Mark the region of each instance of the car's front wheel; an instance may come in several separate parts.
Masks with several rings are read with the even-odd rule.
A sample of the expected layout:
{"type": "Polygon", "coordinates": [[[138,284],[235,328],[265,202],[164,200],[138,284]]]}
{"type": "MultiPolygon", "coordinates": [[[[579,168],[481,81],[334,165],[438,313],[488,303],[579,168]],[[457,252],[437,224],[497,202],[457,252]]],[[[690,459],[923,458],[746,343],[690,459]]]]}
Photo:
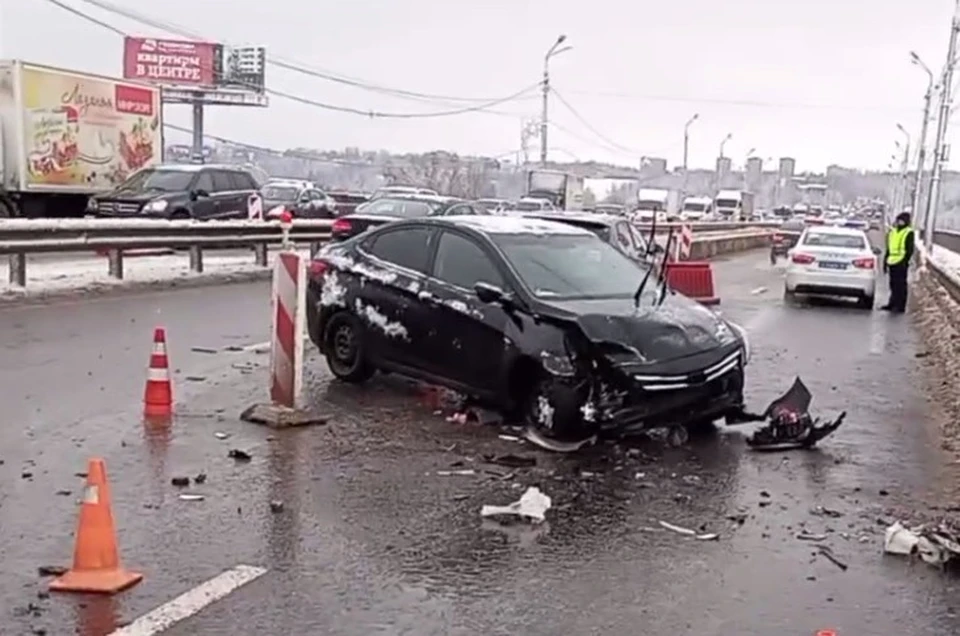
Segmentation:
{"type": "Polygon", "coordinates": [[[582,401],[575,386],[570,386],[546,374],[533,384],[525,401],[523,412],[525,422],[547,437],[561,441],[580,441],[591,435],[583,416],[582,401]]]}
{"type": "Polygon", "coordinates": [[[358,318],[345,311],[341,311],[330,317],[324,331],[324,346],[325,356],[329,367],[334,376],[345,382],[357,384],[367,381],[374,375],[375,369],[367,360],[365,346],[365,331],[358,318]]]}

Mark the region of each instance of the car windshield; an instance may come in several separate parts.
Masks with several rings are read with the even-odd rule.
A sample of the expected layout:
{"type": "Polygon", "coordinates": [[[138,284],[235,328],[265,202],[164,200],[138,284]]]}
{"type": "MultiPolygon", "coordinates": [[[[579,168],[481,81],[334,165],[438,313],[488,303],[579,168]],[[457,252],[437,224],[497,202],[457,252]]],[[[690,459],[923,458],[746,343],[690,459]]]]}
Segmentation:
{"type": "Polygon", "coordinates": [[[492,237],[527,288],[538,298],[551,299],[626,298],[632,297],[646,272],[646,268],[631,260],[614,247],[593,235],[525,235],[511,234],[492,237]]]}
{"type": "Polygon", "coordinates": [[[271,200],[282,200],[287,201],[297,199],[299,191],[297,188],[291,187],[271,186],[267,186],[262,189],[262,195],[264,199],[271,200]]]}
{"type": "Polygon", "coordinates": [[[840,234],[821,232],[809,232],[805,238],[803,244],[807,246],[816,247],[846,248],[855,249],[863,249],[867,246],[864,237],[850,234],[840,234]]]}
{"type": "Polygon", "coordinates": [[[392,199],[381,199],[365,207],[361,213],[365,215],[411,218],[424,217],[441,208],[441,204],[437,202],[428,202],[420,200],[392,199]]]}
{"type": "Polygon", "coordinates": [[[701,212],[705,210],[705,204],[699,203],[685,203],[683,209],[684,211],[701,212]]]}
{"type": "Polygon", "coordinates": [[[133,175],[120,185],[116,190],[131,191],[151,191],[170,192],[183,191],[188,188],[196,173],[192,171],[180,170],[149,169],[141,171],[133,175]]]}

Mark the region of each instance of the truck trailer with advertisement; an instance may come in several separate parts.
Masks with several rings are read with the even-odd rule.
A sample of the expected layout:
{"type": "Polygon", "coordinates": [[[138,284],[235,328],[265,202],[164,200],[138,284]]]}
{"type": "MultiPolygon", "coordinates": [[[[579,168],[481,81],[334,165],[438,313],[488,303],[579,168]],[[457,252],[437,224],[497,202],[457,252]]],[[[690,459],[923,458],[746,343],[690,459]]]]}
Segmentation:
{"type": "Polygon", "coordinates": [[[109,191],[136,171],[159,164],[163,153],[161,90],[150,85],[12,60],[0,62],[0,218],[19,217],[79,217],[84,215],[90,195],[109,191]]]}
{"type": "Polygon", "coordinates": [[[528,171],[526,177],[525,197],[549,200],[556,209],[563,210],[582,210],[584,201],[584,177],[558,171],[537,169],[528,171]]]}
{"type": "Polygon", "coordinates": [[[737,190],[720,190],[714,199],[714,210],[719,215],[722,220],[737,221],[745,221],[750,220],[754,212],[754,196],[752,192],[737,190]]]}

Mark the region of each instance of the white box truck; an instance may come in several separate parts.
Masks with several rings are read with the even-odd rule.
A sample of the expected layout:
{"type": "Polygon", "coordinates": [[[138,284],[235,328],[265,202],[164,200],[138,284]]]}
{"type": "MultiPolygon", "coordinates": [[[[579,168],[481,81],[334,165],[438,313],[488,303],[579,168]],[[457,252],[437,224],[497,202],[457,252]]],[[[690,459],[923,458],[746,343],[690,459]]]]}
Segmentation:
{"type": "Polygon", "coordinates": [[[745,221],[750,220],[754,212],[754,196],[751,192],[739,190],[720,190],[714,199],[714,208],[721,220],[730,221],[745,221]]]}
{"type": "Polygon", "coordinates": [[[683,221],[694,222],[698,222],[706,220],[712,212],[713,202],[709,197],[689,196],[684,199],[683,206],[680,213],[680,219],[683,221]]]}
{"type": "Polygon", "coordinates": [[[545,199],[550,201],[554,207],[560,210],[582,210],[584,195],[584,178],[577,175],[551,170],[529,170],[527,173],[525,197],[536,199],[545,199]]]}
{"type": "MultiPolygon", "coordinates": [[[[667,189],[653,188],[641,188],[638,190],[636,210],[634,216],[635,221],[639,223],[662,223],[667,221],[671,203],[671,191],[667,189]]],[[[677,199],[674,196],[674,205],[677,199]]]]}
{"type": "Polygon", "coordinates": [[[12,60],[0,61],[0,217],[78,217],[84,215],[89,196],[111,190],[136,171],[162,162],[163,140],[161,90],[155,86],[12,60]]]}

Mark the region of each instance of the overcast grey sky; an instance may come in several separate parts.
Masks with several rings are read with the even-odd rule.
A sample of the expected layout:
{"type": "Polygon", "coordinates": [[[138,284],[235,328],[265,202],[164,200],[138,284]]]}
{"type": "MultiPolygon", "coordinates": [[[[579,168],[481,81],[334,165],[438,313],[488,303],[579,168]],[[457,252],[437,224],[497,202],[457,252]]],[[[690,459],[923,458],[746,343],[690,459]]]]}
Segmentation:
{"type": "MultiPolygon", "coordinates": [[[[553,98],[550,149],[554,158],[575,157],[635,165],[642,155],[667,157],[672,165],[681,162],[683,124],[696,112],[701,118],[691,127],[690,161],[692,167],[712,167],[722,137],[734,134],[725,151],[739,165],[752,147],[760,157],[795,156],[799,170],[821,170],[830,163],[863,168],[886,168],[898,137],[897,121],[907,127],[916,142],[927,76],[909,63],[908,52],[915,49],[936,73],[944,63],[954,0],[809,0],[797,4],[774,0],[595,0],[588,2],[569,0],[319,0],[112,0],[145,15],[188,28],[213,40],[236,44],[261,44],[277,57],[394,88],[461,97],[498,98],[535,84],[540,78],[543,55],[561,32],[574,48],[551,61],[553,86],[608,143],[553,98]]],[[[269,109],[211,108],[207,116],[207,133],[269,147],[361,148],[415,151],[443,148],[462,153],[500,155],[518,150],[522,118],[539,117],[540,97],[535,92],[488,112],[417,120],[373,119],[328,111],[274,97],[269,109]]],[[[0,55],[116,76],[122,73],[122,38],[41,0],[0,0],[0,55]]],[[[397,98],[268,67],[267,86],[329,103],[384,112],[433,112],[470,104],[397,98]]],[[[133,35],[170,35],[94,8],[78,0],[62,0],[133,35]]],[[[189,126],[189,114],[184,107],[166,107],[167,122],[189,126]]],[[[185,136],[167,135],[171,141],[187,141],[185,136]]]]}

